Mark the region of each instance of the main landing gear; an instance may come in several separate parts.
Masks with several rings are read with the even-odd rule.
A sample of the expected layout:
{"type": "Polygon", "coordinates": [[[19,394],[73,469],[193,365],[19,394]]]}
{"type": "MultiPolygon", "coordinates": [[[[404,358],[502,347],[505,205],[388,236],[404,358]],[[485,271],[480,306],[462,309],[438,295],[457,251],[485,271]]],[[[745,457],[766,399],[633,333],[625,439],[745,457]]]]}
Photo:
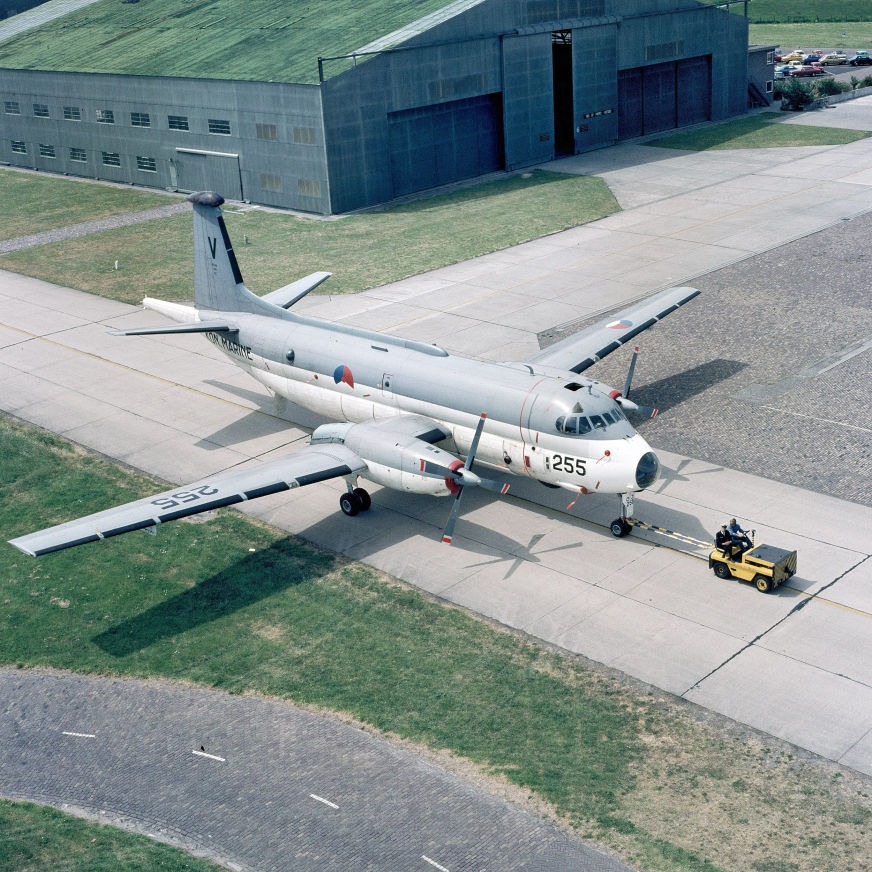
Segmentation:
{"type": "Polygon", "coordinates": [[[631,520],[633,511],[634,501],[632,493],[619,494],[621,501],[621,516],[613,521],[610,526],[611,533],[616,537],[620,538],[630,533],[632,529],[632,524],[631,520]]]}
{"type": "Polygon", "coordinates": [[[371,498],[369,493],[365,489],[358,487],[353,487],[349,485],[349,490],[340,496],[340,507],[343,513],[348,516],[354,516],[363,511],[367,511],[371,506],[371,498]]]}

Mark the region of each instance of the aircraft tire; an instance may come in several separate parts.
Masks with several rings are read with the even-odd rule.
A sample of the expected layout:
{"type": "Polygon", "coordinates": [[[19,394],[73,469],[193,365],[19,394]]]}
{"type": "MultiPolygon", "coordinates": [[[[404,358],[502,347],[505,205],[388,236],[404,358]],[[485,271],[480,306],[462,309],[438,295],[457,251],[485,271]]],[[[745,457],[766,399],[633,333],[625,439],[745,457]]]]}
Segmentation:
{"type": "Polygon", "coordinates": [[[624,519],[618,518],[613,521],[610,526],[610,530],[613,536],[620,538],[627,535],[632,528],[624,519]]]}
{"type": "Polygon", "coordinates": [[[366,511],[370,509],[371,505],[371,498],[369,493],[364,489],[359,487],[354,489],[352,493],[360,501],[360,511],[366,511]]]}
{"type": "Polygon", "coordinates": [[[772,589],[772,579],[761,574],[757,574],[754,579],[754,583],[758,590],[763,593],[769,593],[772,589]]]}
{"type": "Polygon", "coordinates": [[[339,500],[341,509],[344,514],[351,517],[356,515],[362,510],[361,502],[358,496],[354,493],[345,492],[341,495],[339,500]]]}

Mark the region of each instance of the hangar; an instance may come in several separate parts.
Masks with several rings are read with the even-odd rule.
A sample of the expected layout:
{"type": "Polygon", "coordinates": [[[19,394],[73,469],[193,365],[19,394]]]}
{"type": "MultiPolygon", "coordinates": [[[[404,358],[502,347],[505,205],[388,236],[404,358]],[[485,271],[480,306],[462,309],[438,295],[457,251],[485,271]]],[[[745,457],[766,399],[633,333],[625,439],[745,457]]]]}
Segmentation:
{"type": "Polygon", "coordinates": [[[228,0],[151,0],[122,4],[117,0],[98,0],[82,10],[0,42],[0,86],[4,107],[0,160],[10,165],[181,191],[215,189],[234,199],[321,214],[347,212],[462,179],[528,166],[647,134],[742,114],[748,106],[748,40],[746,18],[700,0],[475,0],[395,2],[388,0],[333,0],[327,22],[321,4],[307,4],[303,12],[280,0],[248,0],[246,15],[227,22],[228,0]],[[86,33],[96,30],[103,9],[118,32],[96,42],[85,59],[74,59],[86,33]],[[231,53],[208,54],[209,37],[222,27],[241,34],[231,53]],[[262,14],[261,39],[241,38],[262,14]],[[150,27],[164,25],[149,55],[150,27]],[[168,48],[167,34],[178,36],[168,48]]]}

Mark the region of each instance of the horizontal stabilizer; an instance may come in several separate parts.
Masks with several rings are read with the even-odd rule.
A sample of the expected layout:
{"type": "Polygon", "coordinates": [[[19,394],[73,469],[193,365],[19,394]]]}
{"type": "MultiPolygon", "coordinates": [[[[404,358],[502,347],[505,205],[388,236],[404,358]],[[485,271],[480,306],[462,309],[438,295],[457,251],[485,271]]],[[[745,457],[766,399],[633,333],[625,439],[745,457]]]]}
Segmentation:
{"type": "Polygon", "coordinates": [[[281,308],[289,309],[302,298],[333,275],[329,272],[316,272],[265,295],[261,299],[281,308]]]}
{"type": "Polygon", "coordinates": [[[227,321],[204,321],[193,323],[123,330],[111,331],[112,335],[124,336],[145,335],[176,334],[183,334],[209,332],[236,332],[238,328],[230,325],[227,321]]]}

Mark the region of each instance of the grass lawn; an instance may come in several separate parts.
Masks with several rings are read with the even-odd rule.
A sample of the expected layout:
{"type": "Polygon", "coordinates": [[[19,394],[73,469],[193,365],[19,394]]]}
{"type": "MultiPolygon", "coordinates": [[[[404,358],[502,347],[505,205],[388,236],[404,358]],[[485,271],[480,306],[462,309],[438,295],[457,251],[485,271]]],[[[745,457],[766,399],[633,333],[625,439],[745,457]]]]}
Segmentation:
{"type": "MultiPolygon", "coordinates": [[[[598,839],[650,872],[770,870],[859,872],[872,850],[868,781],[825,761],[797,759],[790,747],[699,716],[666,694],[637,688],[619,677],[499,629],[460,610],[436,603],[404,584],[226,510],[202,523],[177,522],[151,537],[136,534],[34,560],[6,546],[0,548],[0,663],[61,668],[87,673],[166,677],[237,692],[251,691],[344,712],[389,734],[462,756],[479,767],[486,778],[506,779],[549,805],[581,835],[598,839]]],[[[6,538],[155,491],[161,486],[90,455],[55,437],[0,419],[0,528],[6,538]]]]}
{"type": "MultiPolygon", "coordinates": [[[[597,178],[534,171],[395,207],[327,221],[303,218],[263,210],[225,211],[226,220],[247,286],[260,295],[316,270],[327,270],[335,274],[322,288],[324,293],[347,293],[363,290],[595,220],[620,210],[606,184],[597,178]]],[[[190,300],[193,295],[191,215],[181,215],[0,256],[0,267],[129,303],[138,303],[146,294],[169,300],[190,300]]],[[[0,172],[0,196],[9,192],[8,209],[14,215],[20,199],[31,200],[17,173],[0,172]]],[[[85,203],[92,189],[109,190],[93,184],[68,182],[78,186],[79,198],[85,203]]]]}
{"type": "MultiPolygon", "coordinates": [[[[872,20],[853,21],[764,24],[751,24],[749,28],[749,42],[753,44],[776,44],[786,51],[799,47],[806,49],[817,48],[842,49],[849,54],[858,49],[872,49],[872,20]]],[[[869,67],[858,67],[861,76],[869,67]]]]}
{"type": "Polygon", "coordinates": [[[129,212],[167,205],[177,201],[164,194],[137,189],[90,183],[85,188],[81,182],[55,176],[7,170],[0,172],[0,199],[4,203],[0,214],[0,241],[129,212]]]}
{"type": "Polygon", "coordinates": [[[770,148],[844,144],[872,136],[872,132],[812,126],[802,126],[786,124],[778,125],[778,121],[785,119],[783,114],[775,112],[762,114],[663,138],[645,143],[650,146],[699,151],[704,150],[770,148]]]}
{"type": "Polygon", "coordinates": [[[27,803],[16,803],[0,800],[0,872],[114,872],[121,870],[140,872],[217,872],[218,867],[142,835],[130,834],[108,826],[94,824],[56,810],[27,803]]]}

